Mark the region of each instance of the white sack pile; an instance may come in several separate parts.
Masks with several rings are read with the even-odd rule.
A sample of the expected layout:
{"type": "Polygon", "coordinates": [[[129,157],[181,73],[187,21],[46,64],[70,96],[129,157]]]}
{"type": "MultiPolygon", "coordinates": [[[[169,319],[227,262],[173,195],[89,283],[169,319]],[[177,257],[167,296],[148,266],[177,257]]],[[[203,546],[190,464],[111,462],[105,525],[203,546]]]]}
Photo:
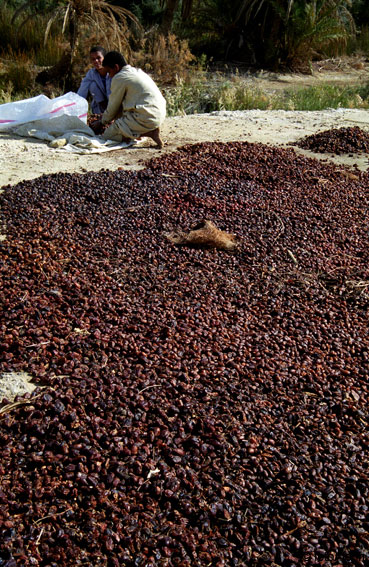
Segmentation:
{"type": "Polygon", "coordinates": [[[129,147],[137,143],[133,140],[129,143],[118,143],[110,140],[106,141],[100,136],[96,136],[91,128],[87,124],[88,104],[86,100],[75,93],[71,92],[51,100],[43,95],[20,101],[0,105],[0,132],[10,132],[22,137],[31,137],[49,142],[50,147],[74,153],[85,154],[100,153],[129,147]]]}

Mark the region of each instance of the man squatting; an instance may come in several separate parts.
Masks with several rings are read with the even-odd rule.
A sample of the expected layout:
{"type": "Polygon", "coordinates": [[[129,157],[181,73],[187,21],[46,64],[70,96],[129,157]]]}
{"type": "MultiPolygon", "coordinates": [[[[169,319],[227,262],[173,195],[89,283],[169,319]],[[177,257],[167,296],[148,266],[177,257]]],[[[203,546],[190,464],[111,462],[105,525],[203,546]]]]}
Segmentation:
{"type": "Polygon", "coordinates": [[[111,51],[106,54],[103,61],[103,66],[111,78],[111,93],[109,97],[108,105],[101,119],[92,123],[91,127],[96,134],[101,134],[104,125],[111,123],[102,135],[104,139],[120,142],[127,142],[144,136],[149,137],[156,143],[158,148],[163,148],[163,142],[160,136],[160,128],[166,116],[166,102],[158,87],[151,77],[142,70],[129,65],[122,54],[116,51],[111,51]]]}

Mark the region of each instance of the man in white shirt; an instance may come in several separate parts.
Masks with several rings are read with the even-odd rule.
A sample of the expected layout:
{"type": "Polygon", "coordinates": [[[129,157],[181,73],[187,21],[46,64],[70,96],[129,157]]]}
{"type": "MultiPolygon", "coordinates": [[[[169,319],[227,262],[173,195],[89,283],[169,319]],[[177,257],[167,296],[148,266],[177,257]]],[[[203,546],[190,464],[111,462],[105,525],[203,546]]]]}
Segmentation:
{"type": "Polygon", "coordinates": [[[163,142],[160,136],[160,128],[166,116],[166,102],[158,87],[151,77],[143,71],[128,65],[123,55],[115,50],[106,54],[103,61],[103,67],[112,79],[110,95],[107,108],[103,114],[101,119],[93,123],[91,127],[96,134],[102,133],[103,126],[112,122],[103,134],[104,139],[125,142],[145,136],[154,140],[159,148],[163,148],[163,142]]]}

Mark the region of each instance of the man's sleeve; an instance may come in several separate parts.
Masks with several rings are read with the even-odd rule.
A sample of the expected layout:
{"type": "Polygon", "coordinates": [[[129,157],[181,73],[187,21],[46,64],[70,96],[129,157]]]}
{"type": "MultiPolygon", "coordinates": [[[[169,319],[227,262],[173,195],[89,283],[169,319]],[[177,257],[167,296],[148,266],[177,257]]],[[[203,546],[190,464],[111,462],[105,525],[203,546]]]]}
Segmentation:
{"type": "Polygon", "coordinates": [[[111,91],[111,86],[112,78],[107,73],[106,80],[106,89],[107,97],[109,98],[111,91]]]}
{"type": "Polygon", "coordinates": [[[78,95],[86,99],[87,99],[91,83],[91,79],[89,75],[89,73],[87,73],[87,75],[83,78],[80,86],[77,92],[78,95]]]}
{"type": "Polygon", "coordinates": [[[111,83],[111,92],[109,97],[108,104],[107,108],[103,114],[102,119],[102,123],[106,124],[114,120],[117,116],[121,114],[122,108],[122,104],[125,94],[125,89],[124,82],[118,77],[114,76],[111,83]]]}

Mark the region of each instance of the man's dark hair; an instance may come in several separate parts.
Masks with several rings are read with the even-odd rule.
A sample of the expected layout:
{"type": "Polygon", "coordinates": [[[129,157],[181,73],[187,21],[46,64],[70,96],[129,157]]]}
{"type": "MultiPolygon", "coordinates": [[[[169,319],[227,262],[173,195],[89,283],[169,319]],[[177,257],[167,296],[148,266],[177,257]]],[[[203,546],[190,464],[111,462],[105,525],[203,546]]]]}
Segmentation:
{"type": "Polygon", "coordinates": [[[105,47],[104,49],[103,47],[98,45],[99,46],[94,46],[90,48],[90,52],[89,53],[101,52],[101,53],[104,57],[106,53],[105,47]]]}
{"type": "Polygon", "coordinates": [[[125,58],[120,52],[114,51],[109,51],[104,57],[102,64],[104,67],[113,68],[117,63],[120,69],[128,64],[125,58]]]}

